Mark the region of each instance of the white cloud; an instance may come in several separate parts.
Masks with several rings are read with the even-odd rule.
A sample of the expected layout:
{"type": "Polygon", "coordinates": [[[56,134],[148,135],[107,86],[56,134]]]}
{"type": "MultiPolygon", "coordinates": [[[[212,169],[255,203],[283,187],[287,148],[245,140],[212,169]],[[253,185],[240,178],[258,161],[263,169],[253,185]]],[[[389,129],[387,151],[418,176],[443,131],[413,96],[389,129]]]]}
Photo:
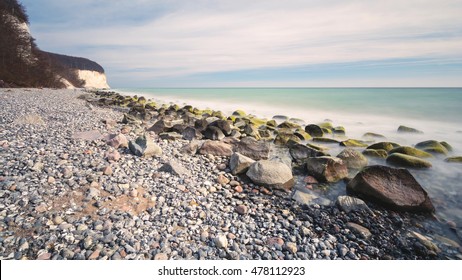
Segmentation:
{"type": "MultiPolygon", "coordinates": [[[[175,1],[175,11],[141,25],[109,27],[62,30],[58,27],[41,26],[34,35],[38,38],[41,47],[48,50],[59,49],[80,49],[82,56],[89,55],[109,69],[125,69],[140,68],[153,69],[144,74],[152,77],[173,76],[209,72],[281,67],[316,64],[425,57],[448,59],[462,59],[462,1],[275,1],[251,1],[235,0],[231,1],[175,1]],[[85,51],[87,46],[102,47],[85,51]]],[[[137,5],[149,5],[150,1],[139,1],[137,5]]]]}

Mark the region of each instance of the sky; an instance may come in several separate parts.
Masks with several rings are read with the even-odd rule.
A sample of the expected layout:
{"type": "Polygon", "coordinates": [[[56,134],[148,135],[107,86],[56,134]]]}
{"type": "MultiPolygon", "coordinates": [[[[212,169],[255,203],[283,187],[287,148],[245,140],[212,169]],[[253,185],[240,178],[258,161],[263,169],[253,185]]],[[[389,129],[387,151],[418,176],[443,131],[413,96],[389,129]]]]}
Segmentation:
{"type": "Polygon", "coordinates": [[[63,54],[89,58],[104,66],[110,86],[114,88],[143,87],[433,87],[462,87],[462,0],[374,0],[225,0],[39,0],[19,0],[25,6],[30,19],[30,29],[39,47],[44,50],[63,54]]]}

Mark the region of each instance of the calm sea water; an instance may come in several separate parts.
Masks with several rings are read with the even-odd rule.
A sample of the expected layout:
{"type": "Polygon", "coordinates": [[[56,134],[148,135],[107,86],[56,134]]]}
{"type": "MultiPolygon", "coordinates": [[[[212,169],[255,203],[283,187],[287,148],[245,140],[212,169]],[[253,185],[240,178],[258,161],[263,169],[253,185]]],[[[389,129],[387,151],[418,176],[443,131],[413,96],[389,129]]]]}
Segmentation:
{"type": "MultiPolygon", "coordinates": [[[[131,95],[135,94],[164,103],[189,104],[202,109],[209,108],[229,114],[238,108],[256,116],[270,119],[275,115],[285,115],[289,117],[302,119],[306,124],[330,120],[335,125],[345,126],[348,137],[358,139],[366,132],[373,132],[383,134],[391,141],[411,146],[421,141],[430,140],[447,141],[454,147],[453,155],[462,156],[462,88],[153,88],[135,89],[116,89],[116,91],[131,95]],[[396,132],[399,125],[406,125],[422,130],[425,134],[405,135],[396,132]]],[[[437,215],[447,220],[455,220],[462,226],[462,164],[446,164],[442,158],[431,159],[433,166],[430,170],[411,170],[413,174],[429,193],[437,208],[437,215]]],[[[334,155],[341,149],[338,145],[333,145],[330,152],[334,155]]],[[[385,164],[384,162],[377,161],[372,163],[385,164]]],[[[340,186],[340,194],[344,186],[340,186]]]]}

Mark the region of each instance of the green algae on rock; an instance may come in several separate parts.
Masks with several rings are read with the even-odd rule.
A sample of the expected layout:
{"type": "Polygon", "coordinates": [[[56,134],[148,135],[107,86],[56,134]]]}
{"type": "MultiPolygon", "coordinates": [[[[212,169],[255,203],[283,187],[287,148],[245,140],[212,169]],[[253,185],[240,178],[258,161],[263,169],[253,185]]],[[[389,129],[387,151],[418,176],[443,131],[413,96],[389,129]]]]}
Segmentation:
{"type": "Polygon", "coordinates": [[[404,154],[398,153],[393,153],[387,157],[386,162],[389,164],[402,167],[413,168],[429,168],[433,165],[429,162],[420,158],[404,154]]]}
{"type": "Polygon", "coordinates": [[[415,148],[407,146],[399,146],[401,147],[397,147],[389,151],[389,154],[398,153],[404,154],[420,158],[429,158],[433,157],[431,154],[425,151],[415,148]]]}
{"type": "Polygon", "coordinates": [[[368,144],[360,140],[353,139],[349,139],[341,142],[340,143],[341,146],[350,147],[367,147],[368,145],[368,144]]]}
{"type": "Polygon", "coordinates": [[[421,131],[417,129],[411,127],[403,126],[405,125],[400,125],[397,130],[397,132],[402,133],[410,133],[419,134],[423,134],[423,131],[421,131]]]}
{"type": "Polygon", "coordinates": [[[384,150],[388,152],[393,149],[400,146],[401,145],[391,142],[379,142],[374,144],[373,144],[367,147],[366,149],[379,150],[384,150]]]}
{"type": "Polygon", "coordinates": [[[386,158],[388,155],[387,151],[383,149],[367,149],[362,152],[365,156],[380,158],[386,158]]]}

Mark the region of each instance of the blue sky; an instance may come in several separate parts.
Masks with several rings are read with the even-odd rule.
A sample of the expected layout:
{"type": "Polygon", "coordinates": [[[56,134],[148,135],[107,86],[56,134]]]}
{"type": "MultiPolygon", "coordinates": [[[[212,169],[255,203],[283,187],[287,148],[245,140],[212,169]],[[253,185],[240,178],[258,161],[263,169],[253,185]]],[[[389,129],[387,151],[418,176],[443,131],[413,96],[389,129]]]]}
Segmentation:
{"type": "Polygon", "coordinates": [[[355,1],[333,0],[228,0],[187,0],[124,0],[21,0],[30,17],[31,31],[41,49],[64,54],[85,57],[96,61],[105,68],[109,84],[113,87],[225,87],[268,86],[295,87],[390,86],[462,86],[462,0],[355,1]]]}

